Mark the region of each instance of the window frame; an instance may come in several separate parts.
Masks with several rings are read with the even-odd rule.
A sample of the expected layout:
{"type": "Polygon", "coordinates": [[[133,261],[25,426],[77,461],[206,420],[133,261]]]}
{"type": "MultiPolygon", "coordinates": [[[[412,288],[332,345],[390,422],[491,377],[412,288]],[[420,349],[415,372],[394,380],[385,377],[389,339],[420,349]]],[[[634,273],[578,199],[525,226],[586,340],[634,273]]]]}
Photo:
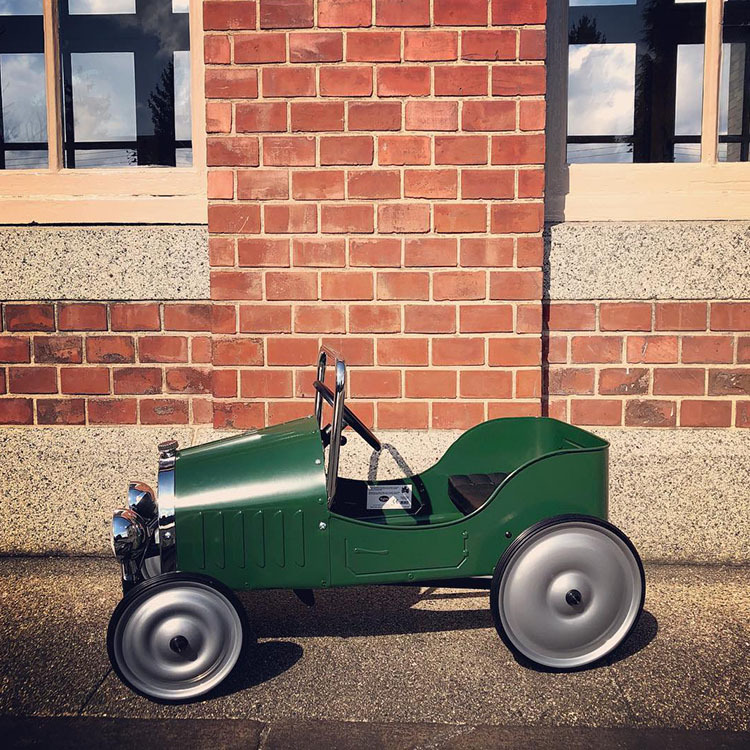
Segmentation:
{"type": "Polygon", "coordinates": [[[141,167],[69,169],[63,166],[62,87],[57,0],[43,0],[43,10],[48,152],[48,168],[40,169],[0,171],[0,225],[110,223],[207,224],[206,154],[202,0],[190,0],[189,13],[191,77],[192,167],[141,167]]]}
{"type": "Polygon", "coordinates": [[[750,218],[750,162],[721,162],[717,161],[718,145],[719,96],[723,27],[724,0],[706,0],[706,26],[704,48],[704,77],[702,110],[701,161],[695,163],[567,164],[568,54],[568,0],[553,0],[548,9],[547,165],[546,221],[730,220],[750,218]]]}

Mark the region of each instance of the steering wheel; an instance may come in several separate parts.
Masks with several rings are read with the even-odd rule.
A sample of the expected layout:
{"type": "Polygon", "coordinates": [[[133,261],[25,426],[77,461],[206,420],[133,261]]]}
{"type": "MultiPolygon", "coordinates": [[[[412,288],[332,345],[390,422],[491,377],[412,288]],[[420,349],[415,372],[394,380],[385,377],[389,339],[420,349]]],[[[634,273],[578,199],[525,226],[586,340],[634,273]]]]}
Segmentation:
{"type": "MultiPolygon", "coordinates": [[[[376,451],[380,451],[382,446],[379,440],[365,424],[344,404],[343,407],[343,418],[344,424],[349,426],[361,437],[376,451]]],[[[334,402],[334,395],[330,388],[320,381],[316,380],[313,386],[326,402],[330,406],[333,408],[334,402]]]]}

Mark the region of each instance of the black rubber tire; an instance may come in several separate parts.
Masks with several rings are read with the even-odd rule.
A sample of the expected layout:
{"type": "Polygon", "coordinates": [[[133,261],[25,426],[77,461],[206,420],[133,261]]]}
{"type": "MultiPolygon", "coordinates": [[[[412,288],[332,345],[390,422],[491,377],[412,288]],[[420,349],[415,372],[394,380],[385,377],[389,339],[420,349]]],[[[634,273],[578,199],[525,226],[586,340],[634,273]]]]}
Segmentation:
{"type": "Polygon", "coordinates": [[[640,619],[645,599],[646,585],[644,568],[639,554],[632,542],[621,530],[609,522],[596,517],[580,514],[565,514],[540,521],[519,534],[499,559],[493,574],[490,592],[490,608],[496,630],[503,642],[514,655],[519,663],[552,672],[574,672],[589,669],[604,662],[609,654],[625,642],[629,638],[640,619]],[[518,650],[508,637],[503,627],[499,611],[499,596],[500,584],[506,568],[517,551],[525,545],[527,541],[539,532],[550,527],[570,521],[586,522],[605,528],[622,540],[634,556],[641,577],[641,596],[637,614],[631,626],[621,640],[609,652],[590,663],[578,667],[566,668],[549,667],[536,662],[518,650]]]}
{"type": "Polygon", "coordinates": [[[196,698],[181,700],[171,700],[156,698],[140,690],[131,684],[120,668],[115,657],[114,640],[119,620],[125,610],[138,598],[150,593],[154,589],[165,583],[173,584],[182,581],[198,582],[215,590],[226,598],[238,615],[242,630],[242,647],[234,667],[221,684],[231,677],[245,660],[250,640],[250,629],[245,609],[234,592],[223,584],[210,576],[199,574],[175,572],[168,572],[146,580],[133,587],[120,601],[111,615],[108,626],[106,639],[108,658],[114,671],[122,682],[132,691],[155,703],[170,705],[185,704],[205,699],[220,686],[218,685],[208,692],[196,698]]]}

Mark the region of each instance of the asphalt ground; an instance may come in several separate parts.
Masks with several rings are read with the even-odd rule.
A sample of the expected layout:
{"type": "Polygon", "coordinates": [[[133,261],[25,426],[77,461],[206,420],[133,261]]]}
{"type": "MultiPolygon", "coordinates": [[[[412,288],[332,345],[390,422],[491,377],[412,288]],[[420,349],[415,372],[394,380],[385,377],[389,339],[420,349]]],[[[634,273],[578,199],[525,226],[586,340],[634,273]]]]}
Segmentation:
{"type": "Polygon", "coordinates": [[[132,738],[122,746],[296,747],[610,747],[645,748],[750,747],[750,567],[648,566],[645,611],[631,638],[602,664],[573,674],[537,670],[516,661],[495,633],[485,592],[401,587],[365,587],[317,592],[317,606],[309,609],[286,590],[241,594],[256,637],[245,662],[217,692],[196,703],[171,707],[133,695],[111,671],[105,648],[106,623],[120,596],[117,566],[113,560],[58,558],[0,558],[0,743],[16,747],[105,747],[118,738],[132,738]]]}

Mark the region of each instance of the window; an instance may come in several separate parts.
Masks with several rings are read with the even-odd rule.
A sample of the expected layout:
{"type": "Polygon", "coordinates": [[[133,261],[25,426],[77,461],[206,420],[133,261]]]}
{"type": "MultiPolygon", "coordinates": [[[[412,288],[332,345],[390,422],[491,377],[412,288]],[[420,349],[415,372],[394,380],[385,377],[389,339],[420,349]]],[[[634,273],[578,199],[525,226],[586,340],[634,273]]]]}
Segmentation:
{"type": "Polygon", "coordinates": [[[548,27],[550,33],[548,123],[567,123],[565,133],[548,131],[548,218],[553,220],[749,218],[750,214],[750,62],[747,52],[750,41],[750,0],[562,0],[551,5],[548,27]]]}
{"type": "Polygon", "coordinates": [[[107,221],[195,222],[205,219],[205,156],[201,54],[191,59],[190,48],[202,50],[201,0],[0,0],[0,223],[107,221]]]}

